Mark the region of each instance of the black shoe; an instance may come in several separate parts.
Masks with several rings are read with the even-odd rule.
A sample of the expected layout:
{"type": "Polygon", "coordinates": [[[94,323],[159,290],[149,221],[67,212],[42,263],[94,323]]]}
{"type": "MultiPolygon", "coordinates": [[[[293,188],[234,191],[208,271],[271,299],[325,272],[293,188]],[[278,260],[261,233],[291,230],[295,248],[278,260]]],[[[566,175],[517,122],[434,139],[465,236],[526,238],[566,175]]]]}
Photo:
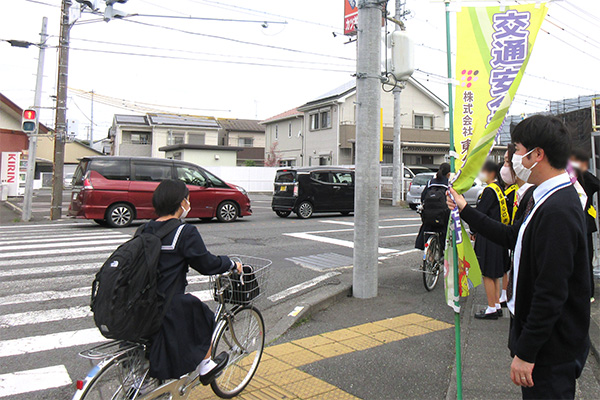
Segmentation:
{"type": "Polygon", "coordinates": [[[503,302],[500,303],[500,304],[502,308],[507,308],[507,302],[505,301],[503,302]]]}
{"type": "Polygon", "coordinates": [[[477,319],[484,319],[497,320],[498,318],[498,313],[496,312],[490,313],[486,313],[486,309],[482,309],[482,310],[476,313],[475,313],[474,317],[477,319]]]}
{"type": "Polygon", "coordinates": [[[497,313],[498,317],[503,317],[503,310],[501,309],[497,309],[497,313]]]}
{"type": "Polygon", "coordinates": [[[218,365],[206,374],[199,376],[200,381],[204,386],[208,385],[217,378],[227,365],[229,359],[229,355],[225,352],[221,352],[217,357],[215,357],[213,361],[218,365]]]}

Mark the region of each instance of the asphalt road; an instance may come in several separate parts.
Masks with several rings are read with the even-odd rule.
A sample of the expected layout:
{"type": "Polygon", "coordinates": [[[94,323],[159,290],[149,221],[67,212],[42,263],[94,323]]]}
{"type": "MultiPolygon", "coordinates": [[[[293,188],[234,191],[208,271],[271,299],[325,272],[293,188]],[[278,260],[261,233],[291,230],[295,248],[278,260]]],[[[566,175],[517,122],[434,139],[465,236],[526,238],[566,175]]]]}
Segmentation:
{"type": "MultiPolygon", "coordinates": [[[[84,377],[91,366],[89,362],[76,356],[78,352],[100,341],[89,313],[89,289],[94,273],[114,248],[129,238],[140,223],[124,229],[109,229],[88,221],[65,220],[53,223],[2,224],[0,231],[0,398],[15,399],[67,399],[73,392],[75,381],[84,377]]],[[[322,214],[308,220],[294,218],[280,219],[270,209],[270,196],[253,196],[254,215],[230,224],[191,221],[202,235],[209,250],[216,254],[241,254],[270,259],[273,263],[268,290],[259,307],[267,314],[278,304],[315,290],[335,271],[350,273],[346,269],[352,262],[353,217],[336,214],[322,214]]],[[[393,256],[418,260],[412,249],[419,223],[418,215],[409,210],[382,206],[380,213],[380,252],[383,257],[393,256]]],[[[206,279],[192,273],[188,290],[204,298],[208,296],[206,279]]],[[[41,195],[33,209],[43,209],[47,200],[41,195]]]]}

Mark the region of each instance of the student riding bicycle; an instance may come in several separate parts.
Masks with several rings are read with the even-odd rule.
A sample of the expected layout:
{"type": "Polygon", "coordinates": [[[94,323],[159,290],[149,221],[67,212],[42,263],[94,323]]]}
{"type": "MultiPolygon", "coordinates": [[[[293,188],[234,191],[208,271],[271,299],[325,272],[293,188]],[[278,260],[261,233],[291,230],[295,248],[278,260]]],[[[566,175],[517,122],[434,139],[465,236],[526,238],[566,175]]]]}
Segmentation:
{"type": "Polygon", "coordinates": [[[414,247],[423,251],[425,247],[425,243],[427,239],[426,232],[440,232],[441,243],[444,243],[446,234],[448,219],[449,221],[449,211],[445,203],[446,193],[448,189],[450,172],[450,163],[442,163],[439,168],[435,177],[428,182],[426,187],[421,194],[421,200],[422,208],[421,215],[422,223],[414,247]]]}
{"type": "MultiPolygon", "coordinates": [[[[215,256],[208,251],[197,229],[192,225],[182,224],[163,238],[158,268],[159,272],[158,293],[173,294],[170,303],[166,303],[167,308],[160,330],[151,339],[149,350],[150,376],[161,380],[176,379],[196,369],[200,376],[200,381],[205,385],[210,384],[227,365],[228,355],[224,352],[212,359],[211,339],[215,325],[214,314],[207,305],[191,294],[185,294],[186,275],[190,267],[204,275],[214,275],[223,273],[235,267],[241,273],[242,267],[240,263],[235,263],[226,256],[215,256]]],[[[139,230],[149,233],[156,232],[170,221],[185,218],[191,209],[189,198],[189,190],[183,182],[178,180],[166,180],[161,182],[154,193],[152,202],[158,218],[142,226],[139,230]]]]}

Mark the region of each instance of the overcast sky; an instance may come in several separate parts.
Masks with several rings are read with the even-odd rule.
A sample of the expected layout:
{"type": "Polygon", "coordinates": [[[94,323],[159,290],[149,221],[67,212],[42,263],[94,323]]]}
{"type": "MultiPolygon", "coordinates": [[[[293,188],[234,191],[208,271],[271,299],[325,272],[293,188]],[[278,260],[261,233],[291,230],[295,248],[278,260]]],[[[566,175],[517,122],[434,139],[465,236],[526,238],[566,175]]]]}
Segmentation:
{"type": "MultiPolygon", "coordinates": [[[[128,13],[258,21],[254,22],[235,22],[134,17],[123,20],[78,24],[73,27],[69,71],[69,118],[80,121],[80,137],[85,138],[89,121],[91,104],[80,91],[96,91],[98,100],[111,103],[120,99],[158,105],[152,107],[177,113],[177,106],[184,113],[222,117],[264,119],[304,103],[350,80],[355,67],[356,45],[343,36],[343,0],[255,0],[251,1],[219,0],[130,0],[114,7],[128,13]],[[86,51],[82,49],[151,55],[156,57],[137,56],[86,51]],[[195,33],[185,33],[167,27],[195,33]]],[[[548,100],[557,100],[600,92],[600,0],[562,0],[551,4],[548,18],[543,25],[516,100],[511,109],[512,114],[545,110],[548,100]]],[[[406,23],[416,42],[416,67],[420,70],[413,76],[446,100],[448,90],[439,76],[446,76],[444,9],[443,1],[407,0],[407,7],[412,13],[406,23]]],[[[60,0],[1,0],[0,39],[17,39],[38,42],[42,16],[48,16],[49,46],[57,46],[60,17],[60,0]]],[[[0,91],[22,107],[33,104],[38,48],[21,49],[0,41],[0,91]]],[[[135,113],[95,101],[94,112],[94,139],[105,137],[114,113],[135,113]]],[[[54,104],[50,96],[56,93],[56,47],[50,47],[46,53],[43,106],[51,108],[54,104]]],[[[53,127],[53,111],[49,109],[42,111],[42,121],[53,127]]],[[[80,21],[100,20],[96,15],[83,14],[80,21]]],[[[393,0],[388,5],[393,13],[393,0]]],[[[99,0],[102,10],[105,1],[99,0]]]]}

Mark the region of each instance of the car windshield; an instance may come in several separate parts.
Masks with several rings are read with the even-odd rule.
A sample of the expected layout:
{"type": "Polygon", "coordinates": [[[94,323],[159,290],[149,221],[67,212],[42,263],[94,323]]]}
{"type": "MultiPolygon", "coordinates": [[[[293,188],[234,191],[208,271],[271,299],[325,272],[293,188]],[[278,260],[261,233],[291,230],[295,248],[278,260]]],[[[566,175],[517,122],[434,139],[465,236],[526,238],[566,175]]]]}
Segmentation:
{"type": "Polygon", "coordinates": [[[432,171],[428,168],[424,167],[409,167],[411,171],[415,174],[428,173],[432,171]]]}
{"type": "Polygon", "coordinates": [[[425,185],[433,178],[434,174],[420,174],[415,176],[412,182],[413,185],[425,185]]]}
{"type": "Polygon", "coordinates": [[[75,170],[73,177],[73,185],[78,186],[79,186],[83,185],[83,181],[85,172],[86,172],[88,163],[90,161],[86,160],[82,160],[75,170]]]}

